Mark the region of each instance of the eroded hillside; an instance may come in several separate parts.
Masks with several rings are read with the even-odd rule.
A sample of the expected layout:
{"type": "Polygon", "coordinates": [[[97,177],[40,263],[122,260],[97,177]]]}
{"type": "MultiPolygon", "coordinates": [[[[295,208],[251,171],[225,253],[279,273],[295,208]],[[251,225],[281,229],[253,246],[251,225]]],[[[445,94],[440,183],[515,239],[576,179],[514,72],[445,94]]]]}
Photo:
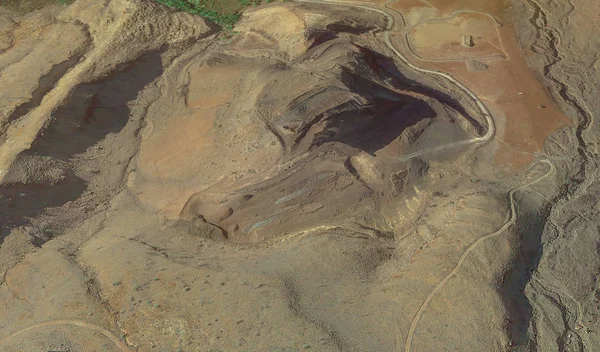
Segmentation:
{"type": "Polygon", "coordinates": [[[270,351],[595,350],[597,247],[595,184],[597,148],[592,88],[599,43],[580,43],[599,21],[586,19],[585,0],[564,7],[538,2],[481,5],[478,1],[365,3],[352,5],[323,1],[266,4],[246,10],[232,30],[226,31],[203,19],[145,0],[78,0],[68,7],[50,6],[22,15],[0,8],[0,315],[0,350],[129,351],[270,351]],[[581,54],[586,74],[568,74],[581,54]]]}

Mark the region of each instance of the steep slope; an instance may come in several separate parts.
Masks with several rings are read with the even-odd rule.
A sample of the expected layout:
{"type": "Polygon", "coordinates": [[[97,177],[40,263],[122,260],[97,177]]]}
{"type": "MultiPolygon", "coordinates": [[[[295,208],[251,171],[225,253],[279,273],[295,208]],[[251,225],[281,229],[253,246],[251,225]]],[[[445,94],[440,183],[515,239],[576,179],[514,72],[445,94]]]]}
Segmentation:
{"type": "MultiPolygon", "coordinates": [[[[451,74],[408,64],[410,35],[402,26],[420,22],[448,27],[448,14],[422,8],[406,17],[367,8],[308,3],[269,4],[247,10],[232,32],[218,32],[206,21],[145,0],[80,0],[64,10],[48,7],[19,18],[0,11],[0,79],[11,84],[0,86],[0,350],[147,351],[283,351],[578,350],[594,350],[596,302],[595,161],[594,105],[584,75],[569,74],[584,31],[594,25],[573,1],[573,11],[547,11],[551,4],[532,2],[529,13],[515,3],[515,12],[534,15],[521,25],[522,44],[540,53],[529,56],[530,64],[541,69],[540,79],[554,89],[567,115],[580,118],[547,139],[543,153],[514,147],[541,144],[564,117],[553,114],[539,136],[530,133],[539,122],[538,108],[522,96],[513,104],[505,98],[517,94],[513,85],[480,101],[478,95],[501,85],[498,80],[483,86],[481,77],[498,77],[501,67],[527,67],[509,54],[480,59],[488,50],[502,51],[490,15],[460,15],[453,20],[471,23],[440,36],[454,45],[430,46],[417,53],[443,55],[458,62],[436,62],[451,74]],[[520,120],[509,112],[526,105],[528,124],[523,133],[510,134],[520,120]],[[494,130],[478,104],[484,104],[500,127],[500,136],[486,133],[494,130]],[[457,34],[483,28],[482,33],[454,46],[457,34]]],[[[417,44],[436,39],[419,34],[417,44]]],[[[549,99],[540,87],[535,99],[549,99]]],[[[587,64],[589,77],[598,68],[587,64]]],[[[581,59],[593,63],[594,53],[581,59]]],[[[527,87],[539,86],[528,78],[527,87]]]]}
{"type": "Polygon", "coordinates": [[[597,349],[600,342],[598,332],[598,248],[599,238],[597,219],[598,211],[598,129],[595,118],[600,108],[597,97],[598,91],[598,55],[600,44],[597,37],[589,34],[597,32],[600,22],[594,14],[598,8],[598,3],[578,0],[559,4],[547,1],[529,1],[516,7],[518,15],[527,13],[528,17],[520,17],[522,25],[520,31],[523,46],[532,52],[530,63],[540,77],[552,90],[558,103],[573,118],[576,125],[573,129],[554,136],[547,144],[546,150],[553,158],[565,184],[550,211],[538,243],[528,249],[538,260],[525,291],[528,301],[522,302],[522,313],[527,319],[522,328],[527,330],[527,347],[539,350],[582,351],[592,351],[597,349]]]}

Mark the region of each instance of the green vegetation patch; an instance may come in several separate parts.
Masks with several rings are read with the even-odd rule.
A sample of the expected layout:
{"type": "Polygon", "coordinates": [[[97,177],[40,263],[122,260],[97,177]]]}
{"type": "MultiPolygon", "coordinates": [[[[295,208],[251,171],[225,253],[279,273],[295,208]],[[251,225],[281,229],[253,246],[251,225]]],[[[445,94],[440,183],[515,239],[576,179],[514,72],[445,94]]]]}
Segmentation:
{"type": "MultiPolygon", "coordinates": [[[[170,7],[203,17],[213,22],[226,29],[232,29],[234,24],[239,20],[241,11],[245,8],[251,6],[258,6],[264,1],[262,0],[154,0],[170,7]]],[[[270,2],[273,0],[263,0],[266,2],[270,2]]]]}
{"type": "MultiPolygon", "coordinates": [[[[274,0],[154,0],[169,7],[197,15],[207,19],[228,30],[232,29],[234,24],[239,20],[241,11],[245,8],[252,6],[257,6],[263,3],[269,3],[274,0]]],[[[47,5],[56,4],[67,5],[75,1],[73,0],[0,0],[0,5],[19,13],[25,13],[39,9],[47,5]]]]}

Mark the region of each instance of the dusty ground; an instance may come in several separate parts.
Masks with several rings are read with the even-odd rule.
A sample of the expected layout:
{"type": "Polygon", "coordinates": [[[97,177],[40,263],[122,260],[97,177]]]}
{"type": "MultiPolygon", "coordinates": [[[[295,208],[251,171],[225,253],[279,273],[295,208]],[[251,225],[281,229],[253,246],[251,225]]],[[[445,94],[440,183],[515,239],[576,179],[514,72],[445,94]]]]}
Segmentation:
{"type": "Polygon", "coordinates": [[[562,5],[551,1],[406,1],[365,3],[396,18],[396,26],[389,28],[384,15],[364,8],[305,2],[269,4],[247,10],[232,32],[222,32],[206,21],[144,0],[78,0],[69,7],[49,6],[23,15],[0,9],[0,351],[594,351],[600,348],[598,318],[598,212],[596,104],[599,42],[588,34],[598,30],[598,5],[589,0],[576,0],[562,5]],[[492,124],[482,114],[482,109],[465,88],[491,112],[492,124]],[[386,32],[400,55],[385,44],[386,32]],[[464,88],[437,72],[450,73],[464,88]]]}
{"type": "Polygon", "coordinates": [[[495,162],[506,165],[505,172],[514,173],[522,169],[534,160],[536,154],[542,151],[546,138],[555,131],[569,124],[569,120],[559,108],[526,64],[527,49],[518,44],[515,26],[521,25],[514,21],[509,3],[503,0],[493,1],[437,1],[416,3],[401,1],[390,2],[389,6],[399,11],[400,21],[406,22],[405,31],[394,36],[398,45],[407,45],[407,51],[420,66],[450,73],[464,82],[483,100],[494,115],[497,128],[495,139],[492,143],[496,148],[494,155],[495,162]],[[424,29],[430,32],[425,36],[417,36],[424,29]]]}

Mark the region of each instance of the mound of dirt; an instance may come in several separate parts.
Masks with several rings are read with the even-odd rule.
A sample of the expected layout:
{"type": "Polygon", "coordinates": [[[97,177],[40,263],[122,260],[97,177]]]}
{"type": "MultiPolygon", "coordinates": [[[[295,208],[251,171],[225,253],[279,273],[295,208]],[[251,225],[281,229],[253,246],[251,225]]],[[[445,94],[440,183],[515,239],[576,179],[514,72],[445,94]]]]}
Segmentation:
{"type": "MultiPolygon", "coordinates": [[[[0,10],[0,117],[0,350],[139,351],[346,351],[513,350],[580,346],[582,351],[597,346],[593,320],[596,269],[575,263],[576,254],[593,264],[596,237],[590,229],[594,206],[594,159],[593,109],[580,103],[591,99],[572,93],[582,82],[567,83],[554,71],[557,60],[542,70],[558,93],[557,100],[569,98],[565,112],[582,116],[577,129],[560,131],[547,141],[543,158],[512,175],[498,159],[504,141],[494,135],[496,120],[505,137],[510,101],[483,99],[442,71],[417,68],[403,54],[410,35],[424,43],[427,38],[402,29],[400,16],[391,29],[389,19],[367,8],[305,2],[267,4],[247,10],[233,30],[224,32],[201,18],[143,0],[79,0],[68,7],[46,7],[22,16],[0,10]],[[573,285],[566,280],[573,267],[583,276],[573,285]],[[587,251],[565,233],[579,233],[587,251]],[[563,331],[556,326],[562,311],[563,331]],[[483,114],[489,107],[493,123],[483,114]]],[[[501,46],[492,15],[464,11],[450,25],[437,17],[452,18],[446,6],[408,16],[447,40],[447,47],[425,44],[440,59],[463,60],[469,74],[498,74],[493,61],[481,59],[501,46]],[[453,27],[451,32],[439,34],[439,27],[453,27]],[[476,36],[480,26],[486,36],[476,36]]],[[[536,46],[557,45],[542,35],[537,35],[536,46]]],[[[537,17],[555,21],[541,7],[534,9],[537,17]]],[[[523,135],[513,136],[515,143],[531,143],[523,135]]],[[[522,26],[523,40],[532,24],[522,26]]]]}

